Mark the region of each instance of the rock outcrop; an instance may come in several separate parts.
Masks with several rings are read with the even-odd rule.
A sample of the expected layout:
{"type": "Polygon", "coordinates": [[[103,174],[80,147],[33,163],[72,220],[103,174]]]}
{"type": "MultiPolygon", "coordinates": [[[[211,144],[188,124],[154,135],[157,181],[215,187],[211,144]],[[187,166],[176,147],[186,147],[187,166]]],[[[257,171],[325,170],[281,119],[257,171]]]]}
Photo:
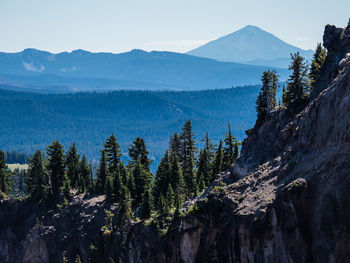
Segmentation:
{"type": "Polygon", "coordinates": [[[116,206],[106,204],[103,197],[83,198],[77,195],[66,208],[58,212],[46,211],[38,204],[17,200],[0,200],[0,262],[62,262],[62,254],[65,250],[70,261],[78,253],[84,262],[239,262],[243,263],[262,262],[298,262],[343,263],[350,261],[350,77],[350,25],[345,29],[339,29],[333,26],[326,26],[324,40],[328,53],[317,88],[313,91],[309,104],[297,115],[288,114],[282,109],[274,111],[261,126],[253,130],[243,144],[240,158],[231,166],[230,170],[219,175],[212,185],[200,196],[184,205],[183,216],[174,220],[166,233],[160,234],[155,228],[140,221],[127,224],[109,237],[107,242],[101,234],[101,228],[105,223],[104,209],[115,210],[116,206]],[[96,257],[95,247],[102,242],[104,259],[96,257]],[[37,216],[39,222],[35,224],[37,216]]]}
{"type": "Polygon", "coordinates": [[[72,262],[78,253],[82,257],[84,262],[90,259],[95,246],[97,245],[101,237],[101,227],[105,225],[105,209],[112,211],[117,210],[116,206],[106,204],[104,196],[93,197],[84,199],[82,194],[74,197],[67,207],[55,210],[48,210],[44,204],[40,204],[33,200],[12,200],[0,201],[0,262],[9,262],[14,263],[21,262],[28,263],[61,262],[64,255],[69,261],[67,262],[72,262]]]}

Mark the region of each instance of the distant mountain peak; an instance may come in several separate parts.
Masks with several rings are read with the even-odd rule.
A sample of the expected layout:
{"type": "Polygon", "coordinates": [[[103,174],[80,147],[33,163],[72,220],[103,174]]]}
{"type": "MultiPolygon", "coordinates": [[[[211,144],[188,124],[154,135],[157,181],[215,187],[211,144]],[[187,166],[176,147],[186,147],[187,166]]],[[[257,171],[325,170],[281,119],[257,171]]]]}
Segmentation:
{"type": "Polygon", "coordinates": [[[244,27],[239,30],[240,31],[249,31],[247,30],[252,31],[265,31],[263,30],[259,27],[254,25],[248,25],[244,27]]]}
{"type": "Polygon", "coordinates": [[[88,55],[92,54],[91,52],[81,49],[76,49],[78,50],[74,50],[70,53],[72,54],[77,55],[88,55]]]}
{"type": "Polygon", "coordinates": [[[220,61],[241,62],[250,64],[259,63],[262,65],[287,67],[291,53],[300,52],[301,55],[308,59],[312,58],[313,51],[309,50],[303,50],[295,46],[289,44],[283,41],[271,33],[266,31],[255,25],[248,25],[234,32],[219,38],[188,52],[188,54],[200,57],[215,59],[220,61]],[[277,65],[272,63],[281,63],[281,65],[277,65]]]}
{"type": "Polygon", "coordinates": [[[28,48],[24,49],[21,53],[20,51],[19,53],[36,55],[39,54],[50,53],[46,51],[42,51],[34,48],[28,48]]]}

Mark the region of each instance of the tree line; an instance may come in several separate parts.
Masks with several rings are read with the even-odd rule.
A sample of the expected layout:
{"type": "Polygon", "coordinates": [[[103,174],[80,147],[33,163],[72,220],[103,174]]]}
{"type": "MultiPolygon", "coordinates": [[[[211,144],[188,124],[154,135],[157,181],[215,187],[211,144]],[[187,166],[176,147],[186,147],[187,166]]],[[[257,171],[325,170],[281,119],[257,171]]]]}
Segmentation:
{"type": "MultiPolygon", "coordinates": [[[[212,142],[207,132],[201,142],[203,148],[199,150],[192,128],[191,121],[187,121],[181,129],[181,133],[175,133],[170,137],[169,146],[159,164],[155,175],[150,170],[151,161],[144,139],[139,137],[133,141],[128,150],[129,161],[126,165],[121,159],[122,155],[117,138],[113,134],[105,140],[104,148],[100,151],[100,156],[96,178],[93,178],[91,168],[85,155],[80,155],[74,142],[66,152],[61,144],[57,140],[48,146],[45,154],[38,149],[29,160],[28,169],[25,173],[25,186],[28,197],[50,205],[54,204],[60,207],[68,204],[70,198],[75,194],[91,194],[106,195],[106,201],[119,203],[118,221],[123,222],[134,214],[143,219],[149,218],[155,213],[163,216],[178,213],[181,206],[185,201],[201,193],[215,178],[217,174],[228,169],[239,155],[239,141],[232,135],[230,124],[225,138],[216,147],[212,142]]],[[[11,173],[6,167],[4,153],[0,151],[0,191],[8,194],[11,190],[11,173]]]]}
{"type": "Polygon", "coordinates": [[[269,113],[270,113],[278,106],[297,113],[304,106],[308,99],[320,76],[321,67],[325,61],[327,53],[319,42],[316,49],[311,63],[311,67],[308,65],[304,58],[300,56],[299,52],[291,55],[291,63],[288,69],[292,71],[285,88],[283,85],[282,100],[277,106],[276,96],[276,91],[279,86],[278,76],[275,71],[271,70],[263,72],[261,79],[262,85],[261,90],[256,101],[256,106],[257,116],[256,127],[259,127],[264,121],[269,113]]]}

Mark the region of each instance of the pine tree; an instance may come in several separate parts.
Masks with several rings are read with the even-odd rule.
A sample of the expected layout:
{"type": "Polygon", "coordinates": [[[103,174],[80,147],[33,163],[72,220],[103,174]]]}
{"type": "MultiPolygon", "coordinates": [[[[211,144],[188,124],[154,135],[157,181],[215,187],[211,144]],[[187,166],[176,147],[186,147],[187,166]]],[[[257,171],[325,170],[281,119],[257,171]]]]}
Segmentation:
{"type": "Polygon", "coordinates": [[[33,156],[29,161],[28,170],[26,174],[26,182],[27,192],[31,197],[36,198],[40,200],[46,198],[47,190],[47,172],[45,168],[44,162],[42,154],[40,150],[37,150],[33,155],[33,156]]]}
{"type": "Polygon", "coordinates": [[[267,103],[268,105],[268,110],[271,111],[277,106],[277,102],[276,97],[277,88],[280,86],[279,81],[279,77],[274,69],[273,71],[270,71],[270,86],[269,90],[267,103]]]}
{"type": "Polygon", "coordinates": [[[321,43],[318,43],[315,51],[311,65],[309,77],[310,77],[310,84],[311,88],[313,88],[320,75],[320,71],[325,61],[327,54],[326,50],[322,47],[321,43]]]}
{"type": "Polygon", "coordinates": [[[5,156],[4,152],[0,150],[0,192],[7,194],[11,191],[12,185],[11,179],[12,175],[10,171],[8,170],[6,165],[5,156]]]}
{"type": "Polygon", "coordinates": [[[104,150],[106,155],[106,162],[107,160],[108,168],[109,172],[111,175],[115,173],[119,163],[121,155],[120,147],[115,136],[112,134],[106,141],[104,146],[104,150]]]}
{"type": "Polygon", "coordinates": [[[223,163],[222,168],[223,170],[227,170],[237,157],[237,152],[234,151],[236,150],[235,148],[237,144],[238,143],[236,138],[231,134],[230,124],[228,122],[228,133],[225,139],[225,146],[223,152],[224,152],[223,157],[223,163]]]}
{"type": "Polygon", "coordinates": [[[169,211],[173,208],[174,204],[174,192],[172,187],[170,183],[169,182],[166,194],[166,205],[169,211]]]}
{"type": "Polygon", "coordinates": [[[118,213],[117,222],[118,220],[118,226],[120,226],[126,221],[130,219],[132,210],[131,209],[131,199],[130,194],[127,187],[126,186],[122,186],[121,191],[121,195],[123,196],[121,199],[120,207],[118,213]]]}
{"type": "Polygon", "coordinates": [[[47,149],[48,161],[48,170],[49,176],[51,180],[52,193],[53,197],[56,197],[60,191],[60,188],[63,187],[65,178],[64,176],[65,174],[65,161],[63,147],[58,141],[54,141],[47,149]]]}
{"type": "Polygon", "coordinates": [[[287,94],[286,90],[285,85],[283,85],[282,96],[282,106],[285,107],[287,106],[287,94]]]}
{"type": "Polygon", "coordinates": [[[196,184],[195,179],[194,166],[195,156],[195,152],[198,150],[195,146],[194,134],[193,134],[191,122],[192,121],[188,120],[181,129],[183,130],[180,137],[181,141],[180,161],[185,182],[188,193],[189,194],[195,193],[196,184]]]}
{"type": "Polygon", "coordinates": [[[169,213],[170,209],[168,206],[166,201],[163,195],[164,194],[160,194],[158,201],[158,207],[161,217],[163,217],[167,215],[169,213]]]}
{"type": "Polygon", "coordinates": [[[115,172],[113,180],[113,186],[114,194],[113,194],[115,202],[120,202],[120,201],[122,197],[122,188],[124,185],[122,181],[122,179],[120,173],[119,164],[115,172]]]}
{"type": "Polygon", "coordinates": [[[148,155],[149,153],[146,147],[146,146],[145,142],[143,138],[137,137],[133,142],[129,149],[129,156],[131,159],[131,165],[137,164],[136,163],[139,159],[140,161],[140,162],[144,167],[145,168],[149,170],[149,167],[151,163],[151,160],[149,160],[148,155]]]}
{"type": "MultiPolygon", "coordinates": [[[[129,182],[130,175],[123,162],[121,161],[119,164],[119,172],[122,183],[126,186],[128,186],[129,182]]],[[[129,189],[130,191],[134,189],[129,189]]]]}
{"type": "Polygon", "coordinates": [[[202,141],[203,143],[204,141],[204,146],[207,151],[208,157],[209,157],[209,161],[211,162],[214,156],[215,145],[214,147],[214,145],[209,137],[208,132],[206,132],[205,136],[202,141]]]}
{"type": "Polygon", "coordinates": [[[142,202],[142,198],[145,192],[149,187],[151,182],[152,176],[150,172],[146,169],[145,169],[140,160],[137,160],[136,164],[134,166],[133,171],[132,171],[135,184],[135,188],[134,199],[136,205],[141,203],[142,202]]]}
{"type": "Polygon", "coordinates": [[[70,183],[69,179],[65,176],[65,178],[63,182],[63,190],[62,190],[64,198],[66,199],[64,200],[70,199],[72,196],[71,190],[70,183]]]}
{"type": "Polygon", "coordinates": [[[186,186],[181,169],[178,159],[177,155],[173,153],[171,153],[170,158],[171,162],[170,173],[170,179],[173,190],[174,188],[175,200],[177,201],[182,204],[182,203],[185,199],[187,196],[187,191],[186,186]]]}
{"type": "Polygon", "coordinates": [[[135,183],[134,176],[132,170],[131,172],[127,171],[127,185],[126,185],[130,193],[132,199],[136,196],[134,196],[135,194],[135,183]]]}
{"type": "Polygon", "coordinates": [[[218,174],[222,171],[223,171],[223,156],[224,156],[222,148],[222,140],[220,140],[219,145],[215,154],[215,157],[213,163],[213,171],[211,181],[213,181],[218,174]]]}
{"type": "Polygon", "coordinates": [[[176,219],[180,218],[181,214],[182,214],[181,211],[182,200],[178,198],[175,198],[175,206],[176,210],[175,208],[174,218],[176,219]]]}
{"type": "Polygon", "coordinates": [[[278,82],[278,76],[277,76],[275,71],[269,71],[271,70],[267,71],[264,71],[262,77],[261,76],[262,86],[261,91],[256,101],[257,121],[257,125],[261,124],[265,119],[268,114],[277,106],[276,97],[276,92],[279,85],[278,82]]]}
{"type": "Polygon", "coordinates": [[[264,105],[264,102],[262,92],[260,92],[256,100],[256,105],[257,119],[256,123],[258,123],[260,124],[265,117],[265,111],[266,105],[264,105]]]}
{"type": "Polygon", "coordinates": [[[156,199],[157,201],[161,194],[164,196],[166,193],[169,183],[171,183],[170,178],[170,166],[169,153],[170,152],[166,151],[158,166],[154,182],[155,185],[153,190],[155,199],[156,199]]]}
{"type": "Polygon", "coordinates": [[[77,149],[75,145],[75,143],[73,143],[69,149],[66,154],[65,160],[65,164],[67,168],[67,169],[66,173],[71,183],[71,185],[73,188],[77,187],[79,170],[79,161],[80,157],[78,153],[77,154],[77,149]]]}
{"type": "Polygon", "coordinates": [[[113,189],[112,180],[110,176],[109,175],[106,179],[105,190],[107,202],[108,200],[109,202],[113,200],[113,189]]]}
{"type": "Polygon", "coordinates": [[[198,168],[197,171],[197,182],[198,188],[201,192],[205,187],[207,184],[208,186],[211,181],[212,173],[212,171],[211,164],[208,153],[207,148],[204,148],[204,149],[200,151],[198,168]]]}
{"type": "Polygon", "coordinates": [[[169,145],[169,149],[170,151],[176,153],[179,157],[181,154],[181,142],[180,138],[177,133],[174,133],[174,135],[170,137],[169,145]]]}
{"type": "Polygon", "coordinates": [[[86,192],[86,190],[90,188],[91,180],[91,172],[90,167],[88,163],[85,155],[84,154],[80,162],[79,163],[79,177],[81,184],[79,188],[80,188],[80,192],[86,192]]]}
{"type": "Polygon", "coordinates": [[[142,211],[141,218],[143,219],[147,219],[151,217],[153,209],[153,197],[151,193],[150,189],[147,189],[144,194],[143,196],[142,205],[142,211]]]}
{"type": "Polygon", "coordinates": [[[106,161],[105,150],[102,150],[101,153],[100,161],[98,170],[97,171],[96,188],[96,192],[100,194],[104,193],[105,191],[106,182],[107,174],[107,165],[106,161]]]}
{"type": "Polygon", "coordinates": [[[289,78],[287,82],[286,101],[287,108],[291,105],[297,106],[304,101],[307,97],[307,90],[309,85],[307,77],[308,75],[308,67],[303,57],[300,56],[298,51],[297,53],[291,55],[292,61],[288,69],[293,71],[289,78]]]}

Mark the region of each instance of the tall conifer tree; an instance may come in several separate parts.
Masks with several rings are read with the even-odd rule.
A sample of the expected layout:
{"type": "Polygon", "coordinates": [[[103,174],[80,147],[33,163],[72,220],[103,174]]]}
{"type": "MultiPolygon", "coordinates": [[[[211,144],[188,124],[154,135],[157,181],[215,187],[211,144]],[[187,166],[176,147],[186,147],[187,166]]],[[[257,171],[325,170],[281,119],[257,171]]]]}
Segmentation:
{"type": "Polygon", "coordinates": [[[52,193],[53,197],[56,197],[60,191],[60,188],[63,187],[65,179],[65,160],[63,147],[58,141],[54,141],[47,149],[48,161],[48,171],[51,181],[52,193]]]}
{"type": "Polygon", "coordinates": [[[234,162],[237,157],[236,146],[238,143],[236,138],[232,135],[230,125],[228,122],[228,133],[225,139],[225,146],[223,152],[224,152],[223,157],[223,164],[222,169],[224,170],[228,169],[230,165],[234,162]]]}
{"type": "Polygon", "coordinates": [[[308,67],[303,57],[300,56],[299,52],[291,55],[292,61],[288,69],[293,71],[289,78],[287,82],[286,101],[287,107],[291,105],[299,106],[307,97],[307,91],[309,86],[308,77],[307,79],[308,73],[308,67]]]}
{"type": "Polygon", "coordinates": [[[68,150],[66,154],[65,161],[65,162],[67,169],[66,173],[71,183],[71,186],[75,188],[75,186],[76,188],[78,183],[79,169],[79,161],[80,157],[78,153],[77,154],[77,149],[75,145],[75,143],[73,143],[68,150]]]}
{"type": "Polygon", "coordinates": [[[149,167],[151,163],[151,160],[149,160],[148,155],[149,153],[146,147],[146,146],[145,142],[143,138],[137,137],[133,142],[129,149],[129,156],[131,159],[131,164],[134,165],[139,159],[140,161],[140,162],[144,167],[144,168],[149,170],[149,167]]]}
{"type": "Polygon", "coordinates": [[[112,176],[115,173],[119,163],[121,155],[120,146],[117,141],[116,137],[112,134],[106,141],[104,146],[104,150],[106,155],[106,159],[108,166],[109,172],[112,176]]]}
{"type": "Polygon", "coordinates": [[[136,164],[134,166],[133,171],[132,171],[135,184],[134,200],[136,205],[141,204],[143,195],[144,195],[145,191],[149,188],[152,178],[152,174],[146,169],[145,169],[140,160],[137,160],[136,164]]]}
{"type": "Polygon", "coordinates": [[[211,181],[212,174],[212,170],[208,152],[206,147],[205,149],[201,150],[199,157],[199,161],[197,173],[197,180],[198,188],[200,191],[204,189],[211,181]]]}
{"type": "Polygon", "coordinates": [[[194,134],[192,130],[191,120],[188,120],[181,129],[183,130],[180,137],[181,141],[180,161],[182,168],[183,175],[185,182],[188,195],[195,193],[196,187],[196,183],[194,170],[195,154],[197,150],[196,145],[194,138],[194,134]]]}
{"type": "Polygon", "coordinates": [[[79,186],[80,192],[86,192],[89,188],[90,190],[91,182],[91,172],[90,167],[88,163],[85,155],[84,154],[79,164],[79,178],[80,184],[79,186]]]}
{"type": "Polygon", "coordinates": [[[141,215],[142,219],[147,219],[151,217],[153,209],[153,197],[151,193],[150,189],[147,189],[144,194],[142,202],[142,213],[141,215]]]}
{"type": "Polygon", "coordinates": [[[182,172],[181,167],[179,163],[177,155],[175,153],[171,153],[170,158],[171,163],[170,170],[170,179],[172,187],[174,190],[175,200],[182,204],[182,203],[188,195],[187,192],[185,181],[182,172]]]}
{"type": "Polygon", "coordinates": [[[105,150],[102,150],[99,164],[99,167],[97,171],[96,188],[96,192],[100,194],[101,194],[105,192],[106,181],[107,175],[107,165],[106,161],[105,150]]]}
{"type": "Polygon", "coordinates": [[[309,77],[310,77],[310,84],[311,88],[313,88],[320,75],[321,68],[323,65],[325,61],[327,54],[326,50],[323,48],[321,43],[318,43],[315,51],[311,65],[309,77]]]}
{"type": "Polygon", "coordinates": [[[181,154],[181,142],[180,138],[177,133],[174,133],[174,135],[170,137],[169,148],[170,151],[176,153],[179,157],[181,154]]]}
{"type": "Polygon", "coordinates": [[[44,162],[44,159],[40,150],[37,150],[30,159],[28,167],[28,170],[26,174],[26,180],[27,192],[31,197],[36,198],[40,200],[46,198],[47,190],[47,173],[44,162]]]}
{"type": "Polygon", "coordinates": [[[278,81],[278,77],[275,71],[268,70],[270,71],[264,71],[262,77],[261,76],[262,85],[261,92],[260,92],[256,102],[257,120],[257,124],[260,125],[265,119],[268,114],[277,106],[276,97],[276,92],[279,85],[278,81]]]}
{"type": "Polygon", "coordinates": [[[212,177],[211,180],[212,182],[218,174],[222,171],[223,171],[223,159],[224,155],[223,150],[223,144],[222,140],[220,140],[219,145],[215,154],[215,158],[214,158],[212,167],[213,171],[212,177]]]}
{"type": "Polygon", "coordinates": [[[158,200],[161,194],[163,195],[163,198],[166,194],[166,189],[170,182],[171,184],[170,177],[170,162],[168,149],[165,153],[158,166],[155,178],[155,182],[154,191],[153,189],[155,199],[158,200]]]}

